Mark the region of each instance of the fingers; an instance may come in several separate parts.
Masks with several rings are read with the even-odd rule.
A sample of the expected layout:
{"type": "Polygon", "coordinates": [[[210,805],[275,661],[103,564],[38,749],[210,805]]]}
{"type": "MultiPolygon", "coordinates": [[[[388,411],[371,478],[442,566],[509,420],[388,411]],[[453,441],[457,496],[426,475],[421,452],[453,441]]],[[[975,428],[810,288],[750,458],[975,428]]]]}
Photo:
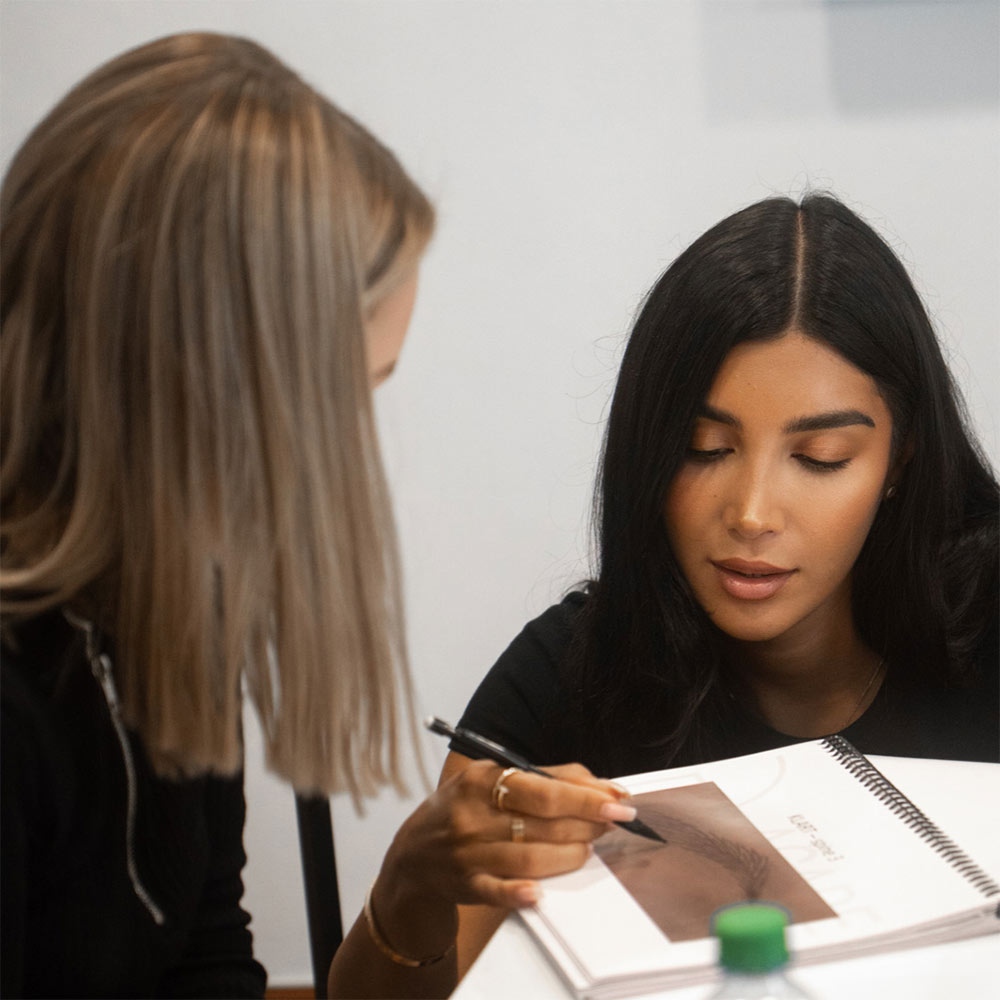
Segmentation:
{"type": "Polygon", "coordinates": [[[468,878],[469,897],[477,902],[509,909],[534,905],[542,895],[542,889],[535,880],[566,873],[581,867],[593,851],[587,844],[570,844],[564,845],[537,843],[511,844],[497,843],[487,854],[481,853],[478,860],[482,867],[468,878]]]}
{"type": "Polygon", "coordinates": [[[575,870],[583,865],[591,855],[592,849],[588,843],[555,844],[540,842],[515,843],[499,841],[484,845],[477,852],[481,870],[495,876],[508,879],[542,879],[575,870]]]}
{"type": "Polygon", "coordinates": [[[550,770],[556,780],[525,772],[518,772],[506,778],[504,783],[509,792],[503,799],[504,810],[545,818],[572,817],[596,823],[632,820],[635,816],[635,808],[620,802],[621,793],[613,791],[612,783],[595,780],[581,765],[567,765],[550,770]]]}
{"type": "Polygon", "coordinates": [[[383,865],[395,884],[409,886],[413,894],[425,893],[456,903],[482,903],[507,908],[533,905],[541,892],[535,880],[571,871],[581,866],[592,853],[591,842],[606,831],[608,822],[632,819],[636,811],[621,801],[622,789],[595,778],[581,765],[553,766],[550,777],[516,770],[502,778],[506,793],[499,797],[503,808],[499,810],[494,788],[506,769],[490,761],[472,761],[451,757],[438,788],[403,824],[393,841],[383,865]]]}
{"type": "Polygon", "coordinates": [[[536,904],[542,893],[541,887],[534,881],[576,870],[585,862],[592,852],[588,844],[554,844],[536,843],[512,844],[497,843],[487,852],[480,852],[479,861],[482,867],[468,878],[469,891],[475,901],[505,908],[519,908],[536,904]]]}
{"type": "Polygon", "coordinates": [[[597,838],[607,831],[607,824],[603,822],[593,822],[567,817],[548,819],[517,813],[494,814],[486,839],[501,841],[507,840],[533,842],[544,842],[554,844],[587,843],[597,838]],[[514,827],[514,823],[520,823],[519,834],[514,827]]]}
{"type": "Polygon", "coordinates": [[[559,779],[566,782],[590,786],[606,792],[619,801],[630,799],[630,792],[621,785],[615,782],[595,777],[584,765],[575,763],[545,768],[545,770],[559,779]]]}
{"type": "Polygon", "coordinates": [[[483,872],[470,878],[470,887],[478,902],[504,909],[524,908],[535,904],[541,896],[541,889],[536,883],[523,879],[505,879],[483,872]]]}
{"type": "MultiPolygon", "coordinates": [[[[611,782],[595,778],[586,768],[578,764],[562,765],[547,769],[548,776],[506,769],[492,762],[480,760],[471,762],[460,771],[451,775],[444,784],[452,787],[459,800],[482,803],[503,814],[512,812],[545,819],[570,817],[598,824],[632,820],[635,816],[635,809],[621,800],[628,797],[627,791],[611,782]]],[[[588,840],[597,834],[589,834],[588,840]]]]}

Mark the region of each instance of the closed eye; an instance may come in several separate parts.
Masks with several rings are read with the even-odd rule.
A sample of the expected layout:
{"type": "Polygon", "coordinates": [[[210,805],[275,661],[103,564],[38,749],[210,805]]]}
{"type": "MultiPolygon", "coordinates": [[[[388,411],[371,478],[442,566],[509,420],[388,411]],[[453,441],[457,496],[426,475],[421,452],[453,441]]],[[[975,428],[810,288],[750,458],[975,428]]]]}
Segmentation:
{"type": "Polygon", "coordinates": [[[850,458],[834,461],[822,461],[803,454],[797,454],[792,456],[801,463],[808,469],[820,473],[827,473],[836,471],[847,466],[850,461],[850,458]]]}
{"type": "Polygon", "coordinates": [[[707,464],[718,460],[731,453],[732,449],[724,448],[705,450],[690,448],[687,451],[688,458],[692,461],[703,464],[707,464]]]}

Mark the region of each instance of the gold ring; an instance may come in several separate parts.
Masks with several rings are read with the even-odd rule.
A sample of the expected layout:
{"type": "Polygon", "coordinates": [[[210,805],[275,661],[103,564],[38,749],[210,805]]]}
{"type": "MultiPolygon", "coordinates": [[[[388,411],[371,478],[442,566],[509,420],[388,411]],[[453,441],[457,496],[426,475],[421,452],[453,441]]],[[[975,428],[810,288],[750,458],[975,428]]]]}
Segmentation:
{"type": "Polygon", "coordinates": [[[510,823],[510,838],[513,843],[522,843],[525,839],[525,829],[526,825],[524,819],[519,816],[512,816],[510,823]]]}
{"type": "Polygon", "coordinates": [[[495,807],[503,812],[504,808],[503,802],[509,790],[504,783],[512,774],[516,773],[520,770],[515,767],[508,767],[498,776],[492,790],[492,800],[495,807]]]}

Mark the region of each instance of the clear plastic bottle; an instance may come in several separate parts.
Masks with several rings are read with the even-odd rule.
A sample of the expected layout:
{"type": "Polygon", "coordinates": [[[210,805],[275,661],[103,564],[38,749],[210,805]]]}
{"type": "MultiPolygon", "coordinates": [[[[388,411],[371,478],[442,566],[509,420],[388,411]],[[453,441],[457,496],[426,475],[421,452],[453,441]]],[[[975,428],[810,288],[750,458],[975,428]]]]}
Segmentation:
{"type": "Polygon", "coordinates": [[[810,995],[795,984],[786,974],[789,957],[785,937],[785,930],[788,920],[787,912],[779,906],[763,903],[745,903],[727,907],[717,912],[713,920],[713,931],[719,941],[719,967],[723,980],[707,1000],[811,1000],[810,995]]]}

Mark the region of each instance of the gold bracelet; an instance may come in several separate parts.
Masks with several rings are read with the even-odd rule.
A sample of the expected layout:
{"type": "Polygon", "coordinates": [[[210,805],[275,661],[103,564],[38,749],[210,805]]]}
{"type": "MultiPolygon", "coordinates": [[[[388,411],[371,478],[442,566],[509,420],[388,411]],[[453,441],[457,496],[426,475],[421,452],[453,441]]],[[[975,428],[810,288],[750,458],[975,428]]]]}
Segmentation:
{"type": "Polygon", "coordinates": [[[373,880],[367,891],[364,903],[364,914],[371,938],[379,950],[394,963],[411,968],[425,967],[441,961],[453,951],[455,947],[454,940],[441,954],[427,958],[419,959],[412,959],[401,955],[393,950],[385,940],[376,922],[372,905],[372,896],[375,883],[373,880]]]}

